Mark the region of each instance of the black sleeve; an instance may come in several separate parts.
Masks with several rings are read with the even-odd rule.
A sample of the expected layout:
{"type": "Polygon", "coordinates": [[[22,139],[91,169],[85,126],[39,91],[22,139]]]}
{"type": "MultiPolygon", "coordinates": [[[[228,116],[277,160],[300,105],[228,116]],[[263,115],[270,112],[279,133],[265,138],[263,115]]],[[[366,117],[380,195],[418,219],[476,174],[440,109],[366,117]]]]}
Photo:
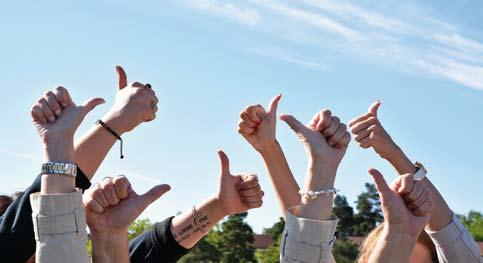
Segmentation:
{"type": "MultiPolygon", "coordinates": [[[[32,210],[30,204],[30,194],[40,191],[41,185],[41,177],[39,174],[32,185],[25,190],[7,209],[4,214],[0,217],[0,262],[18,263],[25,263],[35,252],[36,244],[34,236],[32,217],[32,210]]],[[[76,179],[76,187],[86,191],[91,185],[89,180],[82,171],[78,168],[76,179]]]]}
{"type": "Polygon", "coordinates": [[[174,238],[171,232],[171,223],[173,216],[163,221],[156,223],[151,230],[145,232],[130,242],[130,257],[131,263],[153,263],[176,262],[182,257],[189,252],[189,250],[179,245],[177,241],[174,238]]]}

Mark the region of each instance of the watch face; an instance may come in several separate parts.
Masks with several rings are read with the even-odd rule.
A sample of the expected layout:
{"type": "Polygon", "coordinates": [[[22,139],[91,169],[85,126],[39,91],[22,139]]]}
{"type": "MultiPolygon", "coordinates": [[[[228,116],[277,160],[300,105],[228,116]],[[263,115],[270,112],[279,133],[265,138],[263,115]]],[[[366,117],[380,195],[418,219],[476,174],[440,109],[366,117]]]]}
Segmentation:
{"type": "Polygon", "coordinates": [[[416,161],[415,166],[421,168],[426,174],[427,172],[427,170],[422,163],[418,162],[417,163],[416,161]]]}

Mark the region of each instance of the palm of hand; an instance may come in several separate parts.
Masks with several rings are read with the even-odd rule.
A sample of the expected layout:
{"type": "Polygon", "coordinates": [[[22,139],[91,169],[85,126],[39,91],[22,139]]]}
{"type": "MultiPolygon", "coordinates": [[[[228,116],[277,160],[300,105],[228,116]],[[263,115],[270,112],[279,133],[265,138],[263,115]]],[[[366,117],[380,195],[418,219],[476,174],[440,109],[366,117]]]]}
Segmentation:
{"type": "Polygon", "coordinates": [[[49,135],[57,136],[60,134],[64,134],[70,136],[72,136],[84,118],[83,109],[85,107],[72,105],[64,109],[58,119],[53,123],[44,123],[34,120],[34,124],[41,138],[48,139],[49,135]]]}
{"type": "Polygon", "coordinates": [[[241,176],[234,176],[229,174],[221,176],[220,181],[220,187],[218,193],[218,198],[221,202],[224,212],[229,215],[240,213],[249,209],[242,201],[236,187],[242,181],[241,176]]]}
{"type": "Polygon", "coordinates": [[[332,147],[328,144],[326,138],[318,131],[307,127],[307,128],[303,134],[301,133],[298,134],[299,139],[304,145],[307,150],[313,157],[317,157],[328,164],[334,164],[338,165],[344,156],[348,146],[338,147],[339,146],[332,147]]]}
{"type": "Polygon", "coordinates": [[[381,204],[385,219],[388,224],[393,226],[397,226],[406,233],[413,237],[417,238],[426,224],[429,219],[429,215],[425,216],[416,216],[407,208],[405,203],[399,194],[392,189],[388,195],[381,200],[381,204]]]}
{"type": "Polygon", "coordinates": [[[243,135],[252,146],[257,150],[261,150],[265,144],[275,141],[276,121],[274,117],[268,114],[262,119],[260,124],[256,127],[253,133],[249,135],[243,135]]]}
{"type": "Polygon", "coordinates": [[[114,112],[123,119],[123,123],[125,126],[125,131],[127,132],[132,130],[147,119],[147,117],[150,113],[151,107],[149,99],[143,93],[143,88],[131,87],[126,87],[120,90],[119,90],[116,96],[115,103],[112,111],[114,112]]]}

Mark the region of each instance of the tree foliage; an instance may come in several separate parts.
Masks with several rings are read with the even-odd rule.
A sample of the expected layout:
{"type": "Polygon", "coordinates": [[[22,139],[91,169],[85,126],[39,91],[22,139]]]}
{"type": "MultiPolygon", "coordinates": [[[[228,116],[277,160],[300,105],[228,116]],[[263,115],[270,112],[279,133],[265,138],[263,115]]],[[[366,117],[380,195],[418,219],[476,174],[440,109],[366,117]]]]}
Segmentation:
{"type": "Polygon", "coordinates": [[[458,217],[465,226],[466,226],[468,230],[476,241],[483,241],[483,215],[479,212],[475,211],[471,211],[466,215],[459,215],[458,217]]]}

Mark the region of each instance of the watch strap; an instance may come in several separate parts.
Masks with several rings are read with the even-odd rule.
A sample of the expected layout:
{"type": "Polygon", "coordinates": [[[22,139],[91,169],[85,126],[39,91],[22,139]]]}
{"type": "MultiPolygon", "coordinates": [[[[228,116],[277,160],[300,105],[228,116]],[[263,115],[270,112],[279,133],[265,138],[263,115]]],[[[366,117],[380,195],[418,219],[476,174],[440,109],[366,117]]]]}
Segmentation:
{"type": "Polygon", "coordinates": [[[52,162],[49,162],[42,164],[41,170],[41,174],[55,174],[76,177],[77,173],[77,165],[72,163],[52,162]]]}

